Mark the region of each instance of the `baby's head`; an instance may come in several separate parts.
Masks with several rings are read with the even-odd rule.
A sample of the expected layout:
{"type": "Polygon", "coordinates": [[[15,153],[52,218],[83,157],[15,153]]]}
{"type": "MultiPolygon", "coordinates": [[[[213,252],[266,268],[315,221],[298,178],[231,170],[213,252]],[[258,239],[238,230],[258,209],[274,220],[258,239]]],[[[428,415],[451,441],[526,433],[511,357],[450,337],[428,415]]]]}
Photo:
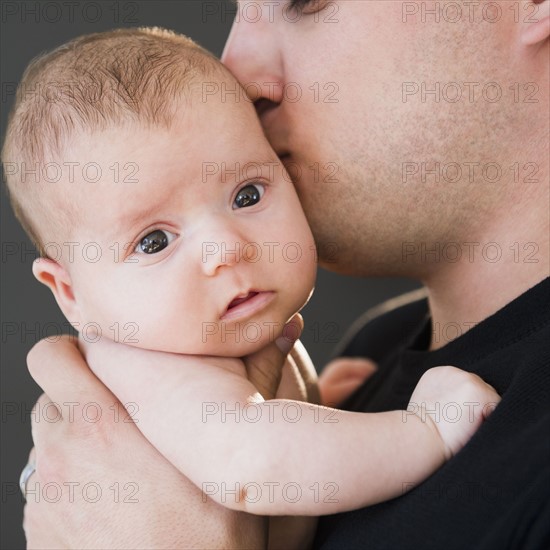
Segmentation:
{"type": "Polygon", "coordinates": [[[191,354],[238,356],[248,354],[281,334],[285,322],[307,302],[314,284],[316,261],[314,242],[291,181],[264,136],[253,107],[232,75],[214,57],[185,37],[159,29],[129,29],[80,37],[33,62],[25,72],[10,119],[2,154],[10,197],[17,216],[42,255],[32,266],[36,278],[51,289],[63,313],[76,329],[94,329],[106,337],[143,348],[191,354]]]}

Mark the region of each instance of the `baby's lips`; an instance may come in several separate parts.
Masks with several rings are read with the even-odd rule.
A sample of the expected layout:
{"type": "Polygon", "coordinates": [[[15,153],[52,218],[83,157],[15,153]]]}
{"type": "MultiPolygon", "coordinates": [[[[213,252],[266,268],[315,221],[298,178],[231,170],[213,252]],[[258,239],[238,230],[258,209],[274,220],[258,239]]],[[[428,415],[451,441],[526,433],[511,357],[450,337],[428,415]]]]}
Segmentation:
{"type": "Polygon", "coordinates": [[[258,292],[252,291],[248,291],[250,292],[240,295],[239,295],[232,300],[229,304],[226,310],[226,311],[240,304],[258,294],[258,292]]]}
{"type": "Polygon", "coordinates": [[[228,303],[227,307],[221,315],[219,320],[228,321],[246,318],[265,308],[274,297],[276,293],[273,291],[256,289],[252,289],[238,294],[228,303]]]}

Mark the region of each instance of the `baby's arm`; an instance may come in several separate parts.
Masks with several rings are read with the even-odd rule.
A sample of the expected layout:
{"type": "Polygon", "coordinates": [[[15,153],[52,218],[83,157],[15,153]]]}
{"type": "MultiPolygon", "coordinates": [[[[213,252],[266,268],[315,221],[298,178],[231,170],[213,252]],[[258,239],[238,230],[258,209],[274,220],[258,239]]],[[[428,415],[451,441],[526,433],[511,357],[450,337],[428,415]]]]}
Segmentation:
{"type": "MultiPolygon", "coordinates": [[[[244,365],[240,360],[214,357],[186,356],[136,349],[119,344],[102,342],[100,346],[90,345],[87,357],[92,369],[123,403],[136,402],[139,408],[137,426],[159,451],[211,498],[231,509],[264,515],[324,515],[366,506],[397,496],[407,487],[422,481],[463,445],[482,421],[479,406],[473,422],[435,424],[429,417],[423,422],[419,415],[397,411],[375,414],[350,413],[290,400],[264,401],[247,379],[244,365]],[[170,426],[158,426],[158,417],[174,419],[170,426]]],[[[426,402],[430,411],[438,398],[441,403],[481,401],[481,406],[498,400],[498,396],[478,378],[451,367],[444,367],[435,376],[435,384],[428,384],[427,399],[418,394],[417,403],[426,402]]]]}

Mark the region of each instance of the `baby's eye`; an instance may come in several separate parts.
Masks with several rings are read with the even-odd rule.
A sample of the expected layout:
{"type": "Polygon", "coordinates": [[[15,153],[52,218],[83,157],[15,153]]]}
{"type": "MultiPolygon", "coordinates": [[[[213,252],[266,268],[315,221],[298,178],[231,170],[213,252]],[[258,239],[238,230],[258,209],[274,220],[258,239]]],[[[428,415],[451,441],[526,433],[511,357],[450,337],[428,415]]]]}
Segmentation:
{"type": "Polygon", "coordinates": [[[330,0],[290,0],[289,5],[291,9],[296,10],[305,14],[310,14],[321,11],[323,9],[327,6],[330,0]]]}
{"type": "Polygon", "coordinates": [[[134,252],[138,253],[153,254],[160,252],[172,242],[175,237],[174,233],[162,230],[156,230],[143,237],[136,246],[134,252]]]}
{"type": "Polygon", "coordinates": [[[239,208],[243,208],[247,207],[252,206],[259,202],[264,193],[265,190],[263,185],[258,183],[254,184],[249,184],[239,190],[235,198],[233,205],[233,209],[239,208]]]}

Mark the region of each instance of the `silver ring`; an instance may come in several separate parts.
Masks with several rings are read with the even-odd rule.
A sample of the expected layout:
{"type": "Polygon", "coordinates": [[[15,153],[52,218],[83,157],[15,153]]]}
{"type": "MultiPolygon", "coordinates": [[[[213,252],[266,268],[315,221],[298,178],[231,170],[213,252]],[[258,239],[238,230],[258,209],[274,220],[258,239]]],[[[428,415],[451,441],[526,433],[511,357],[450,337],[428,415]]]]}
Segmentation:
{"type": "Polygon", "coordinates": [[[36,470],[35,464],[30,462],[26,464],[26,465],[21,473],[19,481],[19,485],[23,496],[26,501],[26,495],[27,483],[30,477],[36,470]]]}

